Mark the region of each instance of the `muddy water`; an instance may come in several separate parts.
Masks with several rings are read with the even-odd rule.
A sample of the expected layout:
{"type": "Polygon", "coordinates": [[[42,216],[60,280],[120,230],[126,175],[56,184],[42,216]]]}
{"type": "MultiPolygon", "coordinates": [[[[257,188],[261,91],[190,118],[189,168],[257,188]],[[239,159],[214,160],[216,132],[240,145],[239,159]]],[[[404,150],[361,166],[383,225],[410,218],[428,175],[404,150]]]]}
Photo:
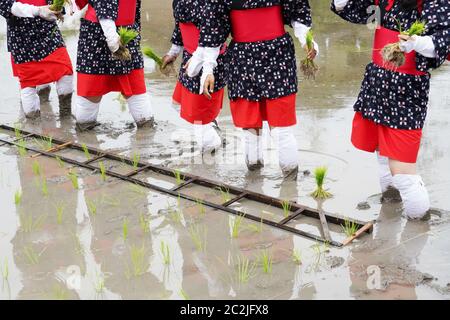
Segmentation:
{"type": "MultiPolygon", "coordinates": [[[[17,83],[12,77],[6,46],[4,22],[0,26],[0,122],[11,125],[20,120],[23,128],[127,155],[139,153],[142,159],[274,196],[364,220],[378,219],[373,233],[343,249],[330,248],[287,233],[247,221],[242,222],[238,236],[233,239],[230,226],[236,219],[215,211],[205,210],[196,205],[110,179],[103,181],[99,175],[40,157],[36,159],[43,172],[38,178],[33,171],[34,160],[21,155],[14,149],[0,146],[0,263],[2,272],[0,299],[246,299],[353,299],[394,298],[407,299],[450,298],[450,250],[447,244],[450,231],[447,214],[434,215],[429,223],[410,222],[403,218],[399,204],[380,205],[375,156],[356,151],[349,142],[352,108],[370,52],[371,31],[364,27],[345,24],[328,12],[328,0],[313,1],[317,39],[321,47],[319,62],[321,70],[315,82],[301,82],[298,98],[298,121],[296,135],[299,142],[301,169],[312,171],[318,165],[329,166],[329,174],[326,184],[335,197],[319,204],[308,195],[315,188],[312,175],[300,175],[297,181],[283,181],[270,140],[265,142],[268,161],[260,174],[248,173],[244,164],[239,131],[233,128],[227,102],[219,118],[221,128],[226,132],[227,146],[213,158],[201,162],[189,143],[190,129],[171,105],[171,93],[176,80],[174,75],[167,77],[153,71],[152,63],[147,64],[147,80],[158,125],[155,129],[136,130],[127,111],[113,93],[104,99],[99,118],[102,125],[93,132],[81,134],[75,131],[73,121],[59,119],[55,92],[51,96],[51,101],[42,105],[43,115],[41,121],[26,121],[21,114],[17,83]],[[260,256],[267,251],[273,258],[272,273],[264,273],[260,256]],[[239,276],[236,267],[247,258],[250,262],[249,280],[239,276]],[[77,174],[77,190],[67,175],[69,169],[77,174]],[[357,204],[367,200],[371,209],[357,210],[357,204]],[[301,265],[293,261],[292,252],[301,253],[301,265]],[[21,201],[16,205],[14,199],[16,191],[21,191],[21,201]]],[[[450,206],[450,198],[446,195],[450,187],[448,121],[450,65],[433,73],[430,109],[419,165],[435,207],[447,210],[450,206]]],[[[168,50],[172,24],[169,1],[146,0],[143,31],[145,42],[161,54],[168,50]]],[[[290,225],[311,232],[318,232],[317,223],[301,218],[290,225]]],[[[70,54],[75,61],[77,33],[68,30],[66,39],[70,54]]],[[[271,209],[240,202],[237,207],[264,214],[275,214],[271,209]]],[[[194,188],[187,191],[192,194],[208,194],[209,201],[220,202],[222,194],[194,188]]],[[[153,175],[140,177],[168,188],[174,181],[153,175]]],[[[338,227],[332,229],[333,238],[340,241],[344,236],[338,227]]],[[[70,154],[84,160],[85,154],[70,154]]],[[[69,22],[68,29],[76,27],[69,22]]]]}

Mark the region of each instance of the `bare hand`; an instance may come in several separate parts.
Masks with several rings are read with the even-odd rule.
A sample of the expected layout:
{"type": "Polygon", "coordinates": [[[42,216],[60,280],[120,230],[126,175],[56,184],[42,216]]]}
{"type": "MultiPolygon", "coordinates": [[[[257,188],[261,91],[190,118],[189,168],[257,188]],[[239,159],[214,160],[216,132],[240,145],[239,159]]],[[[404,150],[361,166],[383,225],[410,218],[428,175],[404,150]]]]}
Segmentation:
{"type": "Polygon", "coordinates": [[[215,92],[214,91],[215,83],[215,79],[214,75],[210,74],[211,75],[208,75],[205,81],[203,93],[208,99],[212,99],[211,93],[215,92]]]}
{"type": "Polygon", "coordinates": [[[161,69],[164,69],[169,65],[175,62],[176,59],[177,58],[169,55],[166,55],[162,58],[162,62],[161,69]]]}
{"type": "Polygon", "coordinates": [[[411,37],[407,35],[401,34],[398,36],[400,41],[407,41],[411,40],[411,37]]]}
{"type": "Polygon", "coordinates": [[[307,54],[307,58],[311,60],[314,60],[317,55],[317,50],[313,48],[312,49],[308,49],[306,45],[305,46],[304,48],[307,54]]]}

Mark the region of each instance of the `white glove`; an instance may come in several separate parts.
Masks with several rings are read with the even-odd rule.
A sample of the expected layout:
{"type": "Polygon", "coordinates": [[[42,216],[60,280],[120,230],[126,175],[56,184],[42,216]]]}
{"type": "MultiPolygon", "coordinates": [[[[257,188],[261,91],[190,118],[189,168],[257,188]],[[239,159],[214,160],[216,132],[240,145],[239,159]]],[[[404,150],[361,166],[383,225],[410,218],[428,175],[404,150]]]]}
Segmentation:
{"type": "Polygon", "coordinates": [[[11,12],[14,16],[22,18],[33,18],[38,16],[39,14],[39,7],[37,6],[26,4],[20,2],[15,2],[12,6],[11,8],[11,12]]]}
{"type": "MultiPolygon", "coordinates": [[[[293,27],[295,36],[297,37],[302,47],[302,48],[306,46],[306,36],[308,32],[311,28],[297,21],[292,21],[292,23],[291,23],[293,27]]],[[[316,57],[317,56],[319,55],[319,48],[318,44],[314,41],[313,42],[313,46],[317,53],[316,57]]]]}
{"type": "Polygon", "coordinates": [[[347,4],[348,4],[349,0],[333,0],[334,2],[335,7],[337,11],[340,11],[344,9],[347,4]]]}
{"type": "Polygon", "coordinates": [[[189,65],[186,71],[189,77],[193,77],[197,76],[200,72],[202,68],[203,64],[203,56],[205,48],[203,47],[198,47],[193,54],[189,62],[189,65]]]}
{"type": "Polygon", "coordinates": [[[172,44],[171,48],[170,49],[167,54],[167,55],[172,57],[177,58],[182,51],[183,49],[183,47],[178,45],[172,44]]]}
{"type": "Polygon", "coordinates": [[[49,6],[41,6],[39,7],[38,8],[38,16],[43,19],[52,22],[54,22],[58,19],[56,15],[53,11],[51,11],[49,6]]]}
{"type": "Polygon", "coordinates": [[[118,33],[117,34],[117,29],[116,25],[114,21],[109,19],[101,19],[99,22],[106,38],[106,40],[108,47],[112,53],[114,53],[119,49],[120,45],[120,37],[118,33]]]}
{"type": "Polygon", "coordinates": [[[400,41],[400,48],[403,52],[408,53],[415,51],[420,54],[428,58],[436,58],[436,53],[435,46],[433,40],[430,36],[420,36],[414,35],[407,41],[400,41]]]}
{"type": "Polygon", "coordinates": [[[200,81],[200,94],[203,94],[204,90],[204,86],[206,79],[209,75],[213,75],[214,71],[218,64],[217,59],[220,53],[220,47],[217,47],[213,48],[204,48],[203,55],[203,70],[202,75],[200,81]]]}

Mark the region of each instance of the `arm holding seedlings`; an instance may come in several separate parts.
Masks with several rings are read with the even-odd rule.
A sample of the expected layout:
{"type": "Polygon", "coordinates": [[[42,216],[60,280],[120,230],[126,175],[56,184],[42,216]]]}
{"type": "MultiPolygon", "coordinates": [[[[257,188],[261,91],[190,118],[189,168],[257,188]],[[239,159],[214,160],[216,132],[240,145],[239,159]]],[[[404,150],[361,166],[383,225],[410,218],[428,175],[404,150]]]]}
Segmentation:
{"type": "Polygon", "coordinates": [[[34,18],[39,17],[43,19],[48,21],[53,22],[57,20],[57,12],[51,10],[49,6],[37,6],[23,3],[9,0],[7,1],[2,1],[0,5],[0,14],[8,19],[12,16],[11,15],[16,17],[23,18],[34,18]]]}
{"type": "Polygon", "coordinates": [[[170,49],[167,53],[162,59],[162,63],[161,68],[164,69],[167,65],[172,64],[183,50],[183,42],[180,28],[178,22],[176,22],[175,25],[171,40],[172,45],[170,49]]]}
{"type": "Polygon", "coordinates": [[[359,24],[367,24],[374,15],[376,13],[375,8],[375,0],[332,0],[331,5],[331,10],[345,20],[352,23],[359,24]]]}

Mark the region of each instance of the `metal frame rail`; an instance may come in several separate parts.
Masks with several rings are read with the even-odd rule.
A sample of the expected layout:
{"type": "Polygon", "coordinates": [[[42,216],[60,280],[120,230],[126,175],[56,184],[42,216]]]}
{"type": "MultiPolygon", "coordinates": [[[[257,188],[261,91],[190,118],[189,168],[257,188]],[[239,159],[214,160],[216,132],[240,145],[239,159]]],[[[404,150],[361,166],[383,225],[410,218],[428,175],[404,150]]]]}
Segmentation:
{"type": "MultiPolygon", "coordinates": [[[[339,247],[345,246],[364,233],[371,233],[373,229],[373,221],[365,222],[347,218],[342,216],[303,206],[295,202],[289,202],[290,215],[280,221],[276,222],[259,217],[231,208],[230,205],[242,199],[247,199],[276,208],[283,209],[284,201],[270,196],[219,183],[197,176],[185,173],[180,173],[183,182],[173,188],[169,189],[134,178],[138,174],[142,172],[153,172],[174,178],[176,177],[176,173],[170,169],[155,165],[139,162],[137,165],[137,169],[125,175],[112,171],[107,170],[105,175],[136,184],[149,189],[176,197],[195,202],[201,201],[204,206],[231,214],[243,217],[258,222],[316,241],[339,247]],[[225,191],[234,196],[231,199],[221,204],[217,204],[182,193],[183,188],[193,184],[225,191]],[[328,223],[343,225],[347,222],[354,223],[358,226],[358,232],[341,243],[331,239],[328,223]],[[312,217],[319,220],[321,228],[321,237],[292,227],[286,224],[300,216],[312,217]]],[[[48,150],[41,150],[25,145],[26,150],[36,153],[33,157],[41,155],[56,159],[57,158],[67,163],[91,170],[101,170],[92,163],[102,159],[107,159],[133,165],[132,159],[110,153],[91,147],[86,147],[93,158],[83,162],[59,155],[53,152],[69,149],[84,151],[82,145],[76,143],[52,139],[54,147],[48,150]]],[[[16,137],[12,140],[7,140],[0,138],[0,147],[6,145],[22,147],[19,143],[21,139],[34,138],[46,139],[46,136],[17,129],[4,125],[0,125],[0,130],[20,132],[21,138],[16,137]]]]}

